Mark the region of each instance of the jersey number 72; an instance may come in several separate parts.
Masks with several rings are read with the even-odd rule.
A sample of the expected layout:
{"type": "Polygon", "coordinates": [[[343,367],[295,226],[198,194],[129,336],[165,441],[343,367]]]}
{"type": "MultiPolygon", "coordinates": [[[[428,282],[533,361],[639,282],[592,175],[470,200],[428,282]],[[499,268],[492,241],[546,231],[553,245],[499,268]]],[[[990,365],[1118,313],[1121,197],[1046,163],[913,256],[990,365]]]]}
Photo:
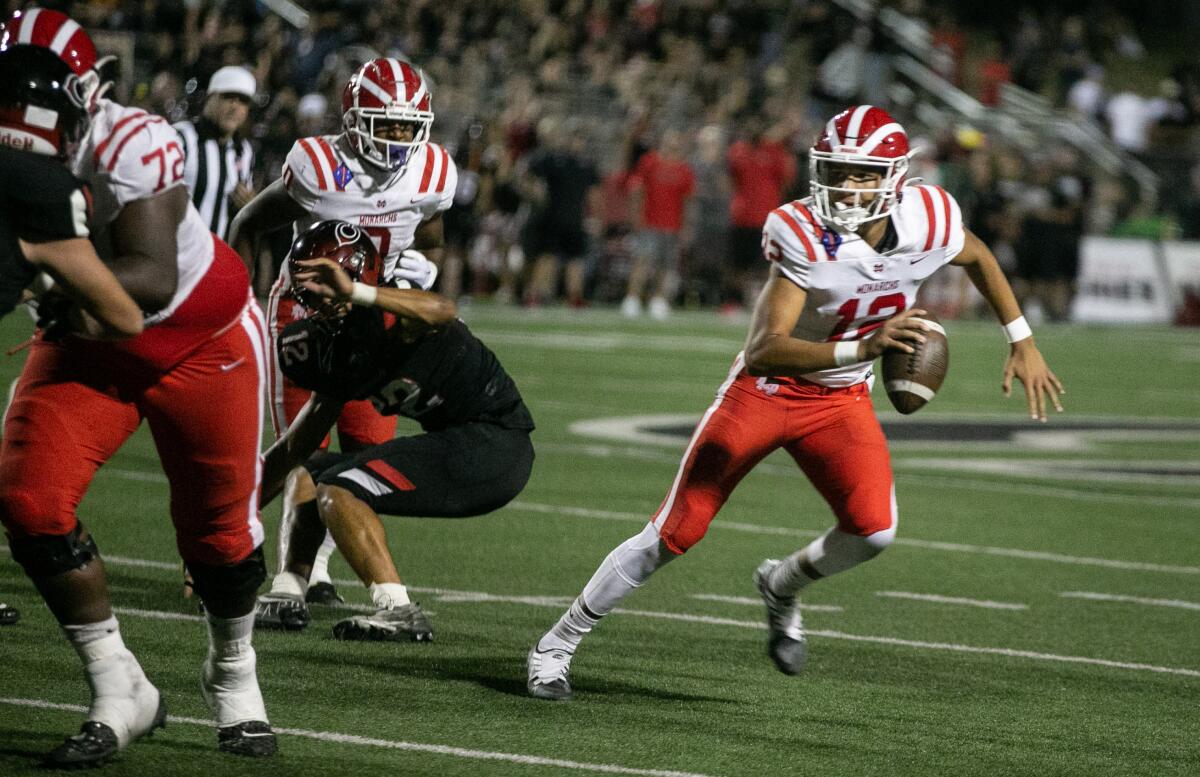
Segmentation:
{"type": "Polygon", "coordinates": [[[157,162],[159,174],[158,182],[154,190],[156,192],[163,190],[167,185],[176,183],[183,178],[184,170],[184,153],[179,143],[175,141],[170,141],[165,145],[150,152],[141,158],[143,165],[149,166],[151,162],[157,162]],[[168,163],[170,167],[170,177],[168,181],[168,163]]]}

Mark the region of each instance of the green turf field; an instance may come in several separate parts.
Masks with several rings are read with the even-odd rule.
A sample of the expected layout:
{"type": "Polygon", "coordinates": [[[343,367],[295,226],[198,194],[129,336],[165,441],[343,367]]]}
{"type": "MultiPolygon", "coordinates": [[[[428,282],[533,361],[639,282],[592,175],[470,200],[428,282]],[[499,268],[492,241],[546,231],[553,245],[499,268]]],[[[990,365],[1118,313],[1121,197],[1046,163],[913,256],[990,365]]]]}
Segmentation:
{"type": "MultiPolygon", "coordinates": [[[[334,642],[329,627],[346,611],[318,608],[306,634],[256,634],[261,681],[282,751],[273,761],[249,762],[218,753],[197,683],[206,637],[193,605],[181,599],[164,481],[144,430],[100,473],[80,511],[105,553],[124,637],[165,695],[172,717],[167,730],[125,752],[106,773],[136,775],[793,775],[1196,775],[1200,768],[1200,332],[1159,328],[1040,327],[1038,342],[1067,388],[1067,412],[1043,427],[1028,422],[1022,399],[1003,400],[998,387],[1006,346],[996,324],[950,322],[951,371],[940,397],[900,427],[881,392],[875,403],[892,432],[901,518],[897,543],[877,560],[809,589],[810,659],[802,677],[783,677],[765,657],[761,607],[750,578],[759,561],[798,549],[831,524],[831,514],[785,455],[770,458],[743,482],[703,543],[664,570],[585,640],[574,662],[575,701],[559,705],[525,697],[524,657],[614,545],[637,531],[670,486],[685,440],[676,434],[705,410],[739,346],[745,327],[708,313],[681,314],[666,324],[624,322],[612,312],[527,311],[477,306],[463,314],[515,377],[538,423],[534,477],[517,502],[490,517],[457,521],[391,519],[390,538],[402,574],[434,621],[435,644],[390,645],[334,642]]],[[[87,692],[74,655],[18,566],[0,553],[0,598],[24,610],[22,623],[0,631],[0,774],[34,774],[34,758],[78,727],[87,692]]],[[[29,321],[15,314],[0,324],[0,344],[22,339],[29,321]]],[[[355,607],[367,605],[366,591],[347,582],[341,587],[355,607]]],[[[277,504],[264,514],[273,565],[277,504]]],[[[3,386],[20,368],[20,356],[0,360],[3,386]]],[[[350,577],[338,558],[334,578],[350,577]]]]}

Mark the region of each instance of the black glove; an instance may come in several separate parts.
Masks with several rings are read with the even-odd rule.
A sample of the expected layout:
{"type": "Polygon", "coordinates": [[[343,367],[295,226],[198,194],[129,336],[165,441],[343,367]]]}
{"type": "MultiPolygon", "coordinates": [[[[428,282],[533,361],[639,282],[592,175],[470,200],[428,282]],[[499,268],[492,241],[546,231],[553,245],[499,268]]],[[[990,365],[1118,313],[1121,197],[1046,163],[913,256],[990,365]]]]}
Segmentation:
{"type": "Polygon", "coordinates": [[[36,325],[41,331],[43,340],[51,342],[59,340],[73,332],[73,328],[70,320],[70,313],[75,303],[67,296],[52,290],[42,295],[36,302],[37,320],[36,325]]]}

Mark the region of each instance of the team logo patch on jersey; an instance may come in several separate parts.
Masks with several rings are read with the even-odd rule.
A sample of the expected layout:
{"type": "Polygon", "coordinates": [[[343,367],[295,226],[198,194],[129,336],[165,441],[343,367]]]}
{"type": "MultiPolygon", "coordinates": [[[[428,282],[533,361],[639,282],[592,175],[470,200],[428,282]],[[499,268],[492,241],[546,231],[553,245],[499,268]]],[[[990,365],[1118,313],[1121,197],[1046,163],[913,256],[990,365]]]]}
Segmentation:
{"type": "Polygon", "coordinates": [[[820,238],[825,249],[831,258],[835,258],[838,249],[843,241],[843,237],[838,233],[832,230],[826,230],[822,231],[820,238]]]}
{"type": "Polygon", "coordinates": [[[334,179],[339,189],[344,189],[353,178],[353,174],[344,163],[337,167],[333,174],[334,179]]]}

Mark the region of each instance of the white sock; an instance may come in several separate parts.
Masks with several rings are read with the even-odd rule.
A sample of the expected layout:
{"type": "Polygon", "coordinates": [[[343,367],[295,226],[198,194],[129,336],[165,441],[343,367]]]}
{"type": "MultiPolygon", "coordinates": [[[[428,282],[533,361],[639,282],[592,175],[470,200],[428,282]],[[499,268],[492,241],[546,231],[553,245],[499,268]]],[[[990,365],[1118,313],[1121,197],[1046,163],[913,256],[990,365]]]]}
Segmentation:
{"type": "Polygon", "coordinates": [[[895,525],[888,529],[865,536],[849,534],[834,527],[802,549],[792,554],[773,570],[767,585],[778,595],[787,596],[793,595],[818,579],[847,570],[876,556],[890,544],[895,535],[895,525]]]}
{"type": "Polygon", "coordinates": [[[332,555],[336,548],[336,544],[331,533],[327,531],[324,540],[315,557],[308,583],[309,586],[321,582],[332,583],[328,570],[328,566],[332,555]]]}
{"type": "Polygon", "coordinates": [[[256,655],[251,643],[254,620],[254,612],[235,618],[219,618],[210,613],[207,617],[209,648],[204,666],[202,688],[204,696],[210,705],[219,726],[224,727],[248,721],[267,721],[265,707],[256,677],[256,655]]]}
{"type": "Polygon", "coordinates": [[[663,547],[654,524],[647,524],[644,529],[615,548],[600,565],[581,593],[550,631],[546,633],[538,643],[538,649],[560,649],[573,652],[586,634],[607,614],[644,582],[658,569],[677,556],[663,547]]]}
{"type": "Polygon", "coordinates": [[[306,590],[307,584],[303,577],[295,573],[285,571],[278,574],[273,578],[270,593],[273,594],[294,597],[303,599],[306,590]]]}
{"type": "Polygon", "coordinates": [[[83,665],[84,673],[92,693],[92,701],[87,714],[87,720],[103,723],[113,729],[122,748],[149,729],[158,708],[159,695],[157,689],[149,682],[137,660],[124,644],[116,618],[112,617],[103,621],[87,624],[62,626],[63,632],[78,654],[83,665]]]}
{"type": "Polygon", "coordinates": [[[400,583],[374,583],[369,586],[369,591],[373,602],[378,609],[390,609],[410,604],[410,599],[405,586],[400,583]]]}

